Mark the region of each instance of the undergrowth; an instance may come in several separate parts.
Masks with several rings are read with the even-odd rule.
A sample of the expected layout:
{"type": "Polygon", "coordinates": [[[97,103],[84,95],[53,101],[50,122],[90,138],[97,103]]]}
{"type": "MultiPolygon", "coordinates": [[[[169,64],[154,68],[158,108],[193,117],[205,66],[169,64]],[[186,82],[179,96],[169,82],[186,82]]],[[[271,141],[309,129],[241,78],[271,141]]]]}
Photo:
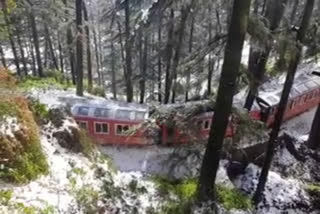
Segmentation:
{"type": "Polygon", "coordinates": [[[41,148],[37,125],[36,124],[33,115],[29,109],[27,101],[22,97],[15,97],[9,98],[5,97],[0,102],[0,118],[3,118],[7,116],[15,117],[19,126],[19,130],[13,133],[14,137],[12,137],[5,135],[0,135],[0,163],[4,166],[0,173],[0,178],[8,182],[21,183],[27,183],[28,181],[36,179],[39,175],[48,173],[48,165],[46,157],[41,148]]]}
{"type": "MultiPolygon", "coordinates": [[[[184,214],[189,212],[192,205],[196,202],[197,180],[193,179],[179,181],[171,181],[167,179],[159,177],[154,178],[154,180],[157,185],[161,195],[164,196],[168,195],[168,201],[162,209],[161,214],[184,214]]],[[[251,200],[248,196],[238,190],[233,188],[229,188],[220,184],[218,184],[216,189],[218,202],[227,210],[235,209],[240,210],[251,210],[253,207],[251,200]]]]}

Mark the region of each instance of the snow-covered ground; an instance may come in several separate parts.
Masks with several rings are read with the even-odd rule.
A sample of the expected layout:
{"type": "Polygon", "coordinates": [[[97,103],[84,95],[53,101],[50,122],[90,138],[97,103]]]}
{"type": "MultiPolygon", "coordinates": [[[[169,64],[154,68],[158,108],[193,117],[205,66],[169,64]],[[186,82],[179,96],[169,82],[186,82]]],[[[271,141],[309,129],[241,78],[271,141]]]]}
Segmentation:
{"type": "MultiPolygon", "coordinates": [[[[195,176],[198,172],[199,167],[201,163],[201,154],[204,148],[176,148],[152,146],[144,147],[125,147],[99,146],[101,152],[108,155],[113,160],[113,164],[119,169],[118,173],[112,175],[114,185],[123,188],[126,196],[124,202],[117,201],[113,207],[114,210],[106,213],[112,213],[119,209],[121,213],[128,213],[127,208],[122,208],[132,205],[136,206],[141,205],[141,209],[139,213],[145,213],[148,206],[159,207],[159,197],[158,197],[153,183],[145,180],[145,175],[153,174],[170,176],[177,178],[195,176]],[[137,180],[140,184],[148,189],[148,193],[140,195],[137,200],[130,197],[136,197],[126,190],[133,180],[137,180]],[[196,152],[189,153],[188,150],[192,150],[196,152]]],[[[47,177],[42,178],[20,189],[15,190],[16,199],[26,202],[28,194],[37,195],[31,197],[30,204],[39,203],[38,198],[46,200],[50,195],[49,202],[61,210],[65,208],[65,204],[61,202],[61,198],[66,202],[73,204],[77,207],[74,196],[60,188],[66,185],[66,175],[74,165],[70,168],[69,162],[74,163],[73,155],[68,153],[64,149],[51,145],[52,141],[47,138],[48,133],[42,133],[42,140],[46,153],[49,157],[52,173],[47,177]],[[48,193],[54,192],[54,196],[48,193]]],[[[270,174],[266,192],[266,198],[258,210],[257,214],[278,213],[309,213],[306,207],[310,205],[309,199],[302,187],[303,184],[297,179],[289,178],[283,178],[275,167],[270,174]],[[302,207],[294,207],[299,205],[299,200],[302,207]]],[[[31,95],[51,107],[57,107],[66,102],[70,105],[79,102],[104,102],[105,99],[96,97],[86,94],[85,98],[76,97],[73,89],[64,91],[52,89],[45,91],[33,90],[31,95]]],[[[231,182],[228,177],[226,171],[228,165],[228,161],[222,161],[218,176],[220,181],[229,185],[233,185],[251,194],[257,182],[259,168],[252,164],[247,167],[245,173],[241,175],[231,182]]],[[[305,139],[310,129],[315,110],[314,109],[302,114],[283,124],[282,130],[296,137],[305,139]]],[[[77,161],[76,167],[83,168],[88,172],[86,180],[78,176],[78,180],[91,181],[95,183],[94,188],[101,188],[101,180],[97,181],[97,178],[92,177],[92,166],[85,158],[80,156],[77,161]]],[[[284,149],[281,154],[277,154],[283,158],[279,158],[275,157],[277,163],[280,162],[295,163],[298,161],[284,149]]],[[[288,168],[294,166],[292,163],[288,168]]]]}

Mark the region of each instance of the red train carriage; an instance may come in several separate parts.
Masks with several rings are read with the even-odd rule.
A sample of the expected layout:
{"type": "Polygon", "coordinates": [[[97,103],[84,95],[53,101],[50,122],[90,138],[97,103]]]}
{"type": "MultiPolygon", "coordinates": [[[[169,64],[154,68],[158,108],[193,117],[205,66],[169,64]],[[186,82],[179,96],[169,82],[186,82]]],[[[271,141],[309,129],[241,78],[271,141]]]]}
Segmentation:
{"type": "Polygon", "coordinates": [[[78,104],[73,107],[72,112],[75,119],[81,128],[88,130],[89,135],[96,139],[99,144],[107,144],[134,145],[144,145],[148,144],[148,139],[144,134],[142,128],[139,128],[139,126],[142,122],[148,118],[148,110],[143,108],[139,109],[127,107],[116,106],[112,105],[112,109],[109,105],[86,105],[78,104]]]}
{"type": "MultiPolygon", "coordinates": [[[[284,116],[284,121],[292,118],[304,112],[317,106],[320,102],[320,78],[316,78],[313,76],[306,74],[298,77],[295,81],[290,93],[288,102],[286,110],[284,116]]],[[[272,126],[275,119],[275,116],[282,93],[282,89],[273,91],[272,93],[262,93],[256,100],[257,104],[250,114],[255,115],[259,115],[258,118],[266,123],[270,128],[272,126]]]]}
{"type": "MultiPolygon", "coordinates": [[[[83,105],[77,104],[72,110],[73,115],[79,126],[87,130],[90,135],[95,138],[98,143],[103,144],[132,145],[146,145],[151,144],[156,141],[160,141],[161,145],[175,145],[188,143],[198,141],[206,142],[208,138],[214,112],[208,112],[200,114],[192,119],[189,126],[184,128],[179,128],[175,125],[176,121],[168,119],[164,124],[158,124],[160,128],[160,139],[149,139],[143,129],[138,126],[148,118],[148,108],[144,106],[131,104],[120,105],[116,105],[110,101],[103,104],[96,105],[84,104],[83,105]],[[130,130],[134,130],[130,135],[130,130]]],[[[320,103],[320,78],[315,77],[310,74],[304,74],[297,77],[290,94],[287,108],[283,120],[287,120],[316,106],[320,103]]],[[[283,86],[279,83],[278,88],[262,93],[256,99],[251,112],[248,113],[252,119],[264,121],[270,128],[273,124],[275,115],[281,95],[283,86]]],[[[226,133],[226,137],[233,137],[237,125],[230,121],[226,133]]],[[[242,107],[241,102],[234,101],[235,107],[242,107]]]]}
{"type": "MultiPolygon", "coordinates": [[[[212,120],[214,113],[215,112],[207,112],[199,115],[192,120],[190,125],[189,128],[190,130],[183,131],[176,128],[171,128],[166,125],[161,125],[161,143],[166,145],[175,144],[184,144],[194,142],[206,142],[209,136],[210,128],[211,128],[212,120]]],[[[230,122],[227,128],[226,133],[226,137],[230,137],[234,135],[235,131],[235,128],[232,122],[230,122]]]]}

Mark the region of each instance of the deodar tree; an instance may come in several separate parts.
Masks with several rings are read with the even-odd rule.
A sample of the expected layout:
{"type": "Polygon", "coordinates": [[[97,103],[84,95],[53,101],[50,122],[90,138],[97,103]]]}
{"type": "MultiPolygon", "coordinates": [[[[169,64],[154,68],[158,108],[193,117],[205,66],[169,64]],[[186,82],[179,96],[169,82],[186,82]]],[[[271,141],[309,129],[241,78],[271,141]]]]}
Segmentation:
{"type": "Polygon", "coordinates": [[[200,201],[210,201],[214,195],[215,181],[219,165],[221,151],[226,130],[228,125],[231,112],[233,97],[236,87],[236,82],[240,66],[243,46],[245,37],[247,30],[249,12],[251,0],[235,0],[233,4],[233,8],[226,47],[225,48],[225,52],[224,59],[216,103],[214,118],[211,118],[214,122],[211,128],[208,142],[201,168],[199,181],[198,194],[200,201]]]}
{"type": "Polygon", "coordinates": [[[275,117],[275,119],[268,143],[267,150],[262,170],[260,175],[259,182],[257,188],[253,197],[254,202],[256,205],[261,201],[263,192],[267,181],[268,175],[272,160],[277,139],[280,129],[284,115],[286,109],[289,96],[294,80],[295,74],[300,60],[302,56],[302,48],[303,44],[306,34],[312,15],[314,4],[314,0],[307,0],[305,7],[303,16],[301,24],[299,29],[297,32],[295,45],[296,49],[295,53],[293,53],[289,62],[289,67],[286,79],[278,108],[275,117]]]}
{"type": "Polygon", "coordinates": [[[75,1],[76,11],[76,27],[77,31],[76,38],[76,51],[77,59],[76,63],[77,81],[76,94],[79,96],[83,96],[83,38],[82,31],[83,33],[82,26],[82,7],[83,5],[82,0],[77,0],[75,1]]]}

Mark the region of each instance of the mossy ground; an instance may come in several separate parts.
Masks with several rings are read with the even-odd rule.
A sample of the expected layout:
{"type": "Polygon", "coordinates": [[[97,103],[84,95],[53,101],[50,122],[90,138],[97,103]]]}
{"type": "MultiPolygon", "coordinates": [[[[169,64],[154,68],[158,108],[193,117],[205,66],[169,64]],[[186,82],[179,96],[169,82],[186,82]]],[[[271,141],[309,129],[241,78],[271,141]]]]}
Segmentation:
{"type": "MultiPolygon", "coordinates": [[[[169,200],[160,213],[163,214],[183,214],[188,213],[190,209],[192,204],[196,201],[197,181],[196,179],[192,179],[179,181],[170,181],[164,178],[156,177],[154,180],[158,187],[161,194],[166,195],[173,194],[171,195],[177,196],[178,200],[169,200]]],[[[252,203],[249,197],[243,193],[236,189],[227,187],[219,184],[216,189],[218,202],[227,210],[235,209],[242,210],[251,210],[253,207],[252,203]]]]}

